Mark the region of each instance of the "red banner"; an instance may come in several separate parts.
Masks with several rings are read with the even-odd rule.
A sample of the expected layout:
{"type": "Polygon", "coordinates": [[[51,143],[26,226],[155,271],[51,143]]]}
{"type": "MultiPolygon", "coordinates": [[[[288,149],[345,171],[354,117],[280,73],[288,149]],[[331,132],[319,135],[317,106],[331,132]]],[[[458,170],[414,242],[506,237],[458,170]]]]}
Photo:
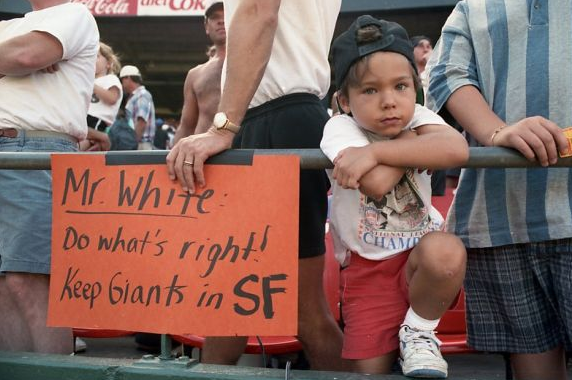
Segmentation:
{"type": "Polygon", "coordinates": [[[203,0],[72,0],[73,2],[85,4],[94,16],[204,16],[204,7],[203,0]]]}

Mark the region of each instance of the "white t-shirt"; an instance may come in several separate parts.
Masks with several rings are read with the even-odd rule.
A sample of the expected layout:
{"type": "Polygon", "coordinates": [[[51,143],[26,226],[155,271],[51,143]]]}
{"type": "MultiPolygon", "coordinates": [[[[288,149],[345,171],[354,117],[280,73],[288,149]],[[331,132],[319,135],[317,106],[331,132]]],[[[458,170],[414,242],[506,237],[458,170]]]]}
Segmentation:
{"type": "Polygon", "coordinates": [[[95,74],[95,65],[99,41],[99,34],[95,20],[86,7],[82,4],[66,3],[44,9],[27,13],[24,17],[0,22],[0,42],[34,31],[46,32],[58,39],[63,47],[63,58],[58,64],[59,70],[54,73],[47,73],[39,71],[23,76],[6,76],[0,79],[0,126],[29,130],[43,130],[67,133],[81,140],[87,135],[86,116],[92,92],[95,74]]]}
{"type": "MultiPolygon", "coordinates": [[[[431,231],[440,230],[443,223],[443,217],[431,204],[431,177],[425,172],[419,173],[418,169],[408,169],[398,184],[381,201],[376,201],[356,190],[343,189],[332,179],[332,195],[330,213],[330,225],[333,233],[336,257],[341,264],[345,262],[348,254],[352,251],[367,259],[374,260],[383,260],[414,247],[423,235],[431,231]]],[[[347,115],[339,115],[330,119],[326,125],[321,143],[321,149],[332,162],[341,150],[350,147],[363,147],[374,141],[385,139],[370,132],[366,135],[353,118],[347,115]]],[[[414,129],[420,126],[430,124],[446,124],[441,117],[423,106],[416,105],[414,116],[405,129],[414,129]]],[[[330,177],[333,171],[327,170],[330,177]]]]}
{"type": "MultiPolygon", "coordinates": [[[[278,25],[272,48],[271,56],[260,84],[250,103],[249,108],[255,107],[273,99],[292,93],[307,93],[317,95],[321,100],[326,94],[329,89],[331,72],[328,57],[329,50],[336,22],[341,5],[341,0],[283,0],[280,5],[278,25]]],[[[229,27],[233,15],[240,0],[224,0],[225,14],[225,26],[229,27]]],[[[224,68],[222,80],[224,84],[226,68],[224,68]]]]}
{"type": "Polygon", "coordinates": [[[91,102],[89,107],[88,114],[92,116],[100,119],[110,125],[115,121],[122,99],[123,93],[121,82],[117,76],[113,74],[109,74],[96,78],[94,84],[108,90],[113,87],[117,87],[119,90],[119,96],[116,102],[112,106],[102,101],[93,93],[91,98],[91,102]]]}

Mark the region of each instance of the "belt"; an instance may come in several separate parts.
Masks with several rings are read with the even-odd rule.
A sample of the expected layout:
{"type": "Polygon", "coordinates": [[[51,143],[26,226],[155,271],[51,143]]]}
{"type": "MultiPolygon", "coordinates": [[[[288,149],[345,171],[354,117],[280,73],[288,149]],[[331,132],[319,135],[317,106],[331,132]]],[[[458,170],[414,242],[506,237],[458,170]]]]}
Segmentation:
{"type": "Polygon", "coordinates": [[[22,130],[14,128],[0,128],[0,137],[13,138],[17,138],[22,131],[26,137],[37,137],[58,138],[67,140],[73,143],[78,143],[78,139],[70,135],[64,133],[51,131],[27,130],[22,130]]]}

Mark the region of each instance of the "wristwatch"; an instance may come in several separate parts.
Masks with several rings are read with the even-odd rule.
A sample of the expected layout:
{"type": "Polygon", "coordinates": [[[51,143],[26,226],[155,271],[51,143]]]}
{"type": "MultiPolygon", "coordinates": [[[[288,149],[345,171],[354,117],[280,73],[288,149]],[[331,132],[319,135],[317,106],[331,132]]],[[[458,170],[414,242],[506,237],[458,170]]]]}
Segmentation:
{"type": "Polygon", "coordinates": [[[214,127],[218,130],[227,130],[235,134],[239,132],[240,128],[241,127],[233,123],[228,119],[227,115],[223,112],[219,112],[214,115],[213,123],[214,127]]]}

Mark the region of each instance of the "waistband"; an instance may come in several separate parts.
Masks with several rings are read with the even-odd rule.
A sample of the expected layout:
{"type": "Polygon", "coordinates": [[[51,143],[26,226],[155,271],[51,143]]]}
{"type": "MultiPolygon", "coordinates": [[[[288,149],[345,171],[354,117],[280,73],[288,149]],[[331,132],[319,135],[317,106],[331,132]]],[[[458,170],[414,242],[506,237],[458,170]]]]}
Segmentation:
{"type": "Polygon", "coordinates": [[[16,138],[20,136],[24,136],[32,138],[45,138],[64,139],[76,144],[78,143],[78,139],[70,135],[63,133],[51,131],[29,130],[22,130],[14,128],[0,128],[0,137],[11,138],[16,138]]]}
{"type": "Polygon", "coordinates": [[[245,115],[245,120],[249,118],[255,117],[265,113],[270,112],[279,108],[291,105],[300,104],[313,104],[321,106],[320,99],[315,95],[307,93],[293,93],[274,99],[255,107],[248,110],[245,115]]]}

